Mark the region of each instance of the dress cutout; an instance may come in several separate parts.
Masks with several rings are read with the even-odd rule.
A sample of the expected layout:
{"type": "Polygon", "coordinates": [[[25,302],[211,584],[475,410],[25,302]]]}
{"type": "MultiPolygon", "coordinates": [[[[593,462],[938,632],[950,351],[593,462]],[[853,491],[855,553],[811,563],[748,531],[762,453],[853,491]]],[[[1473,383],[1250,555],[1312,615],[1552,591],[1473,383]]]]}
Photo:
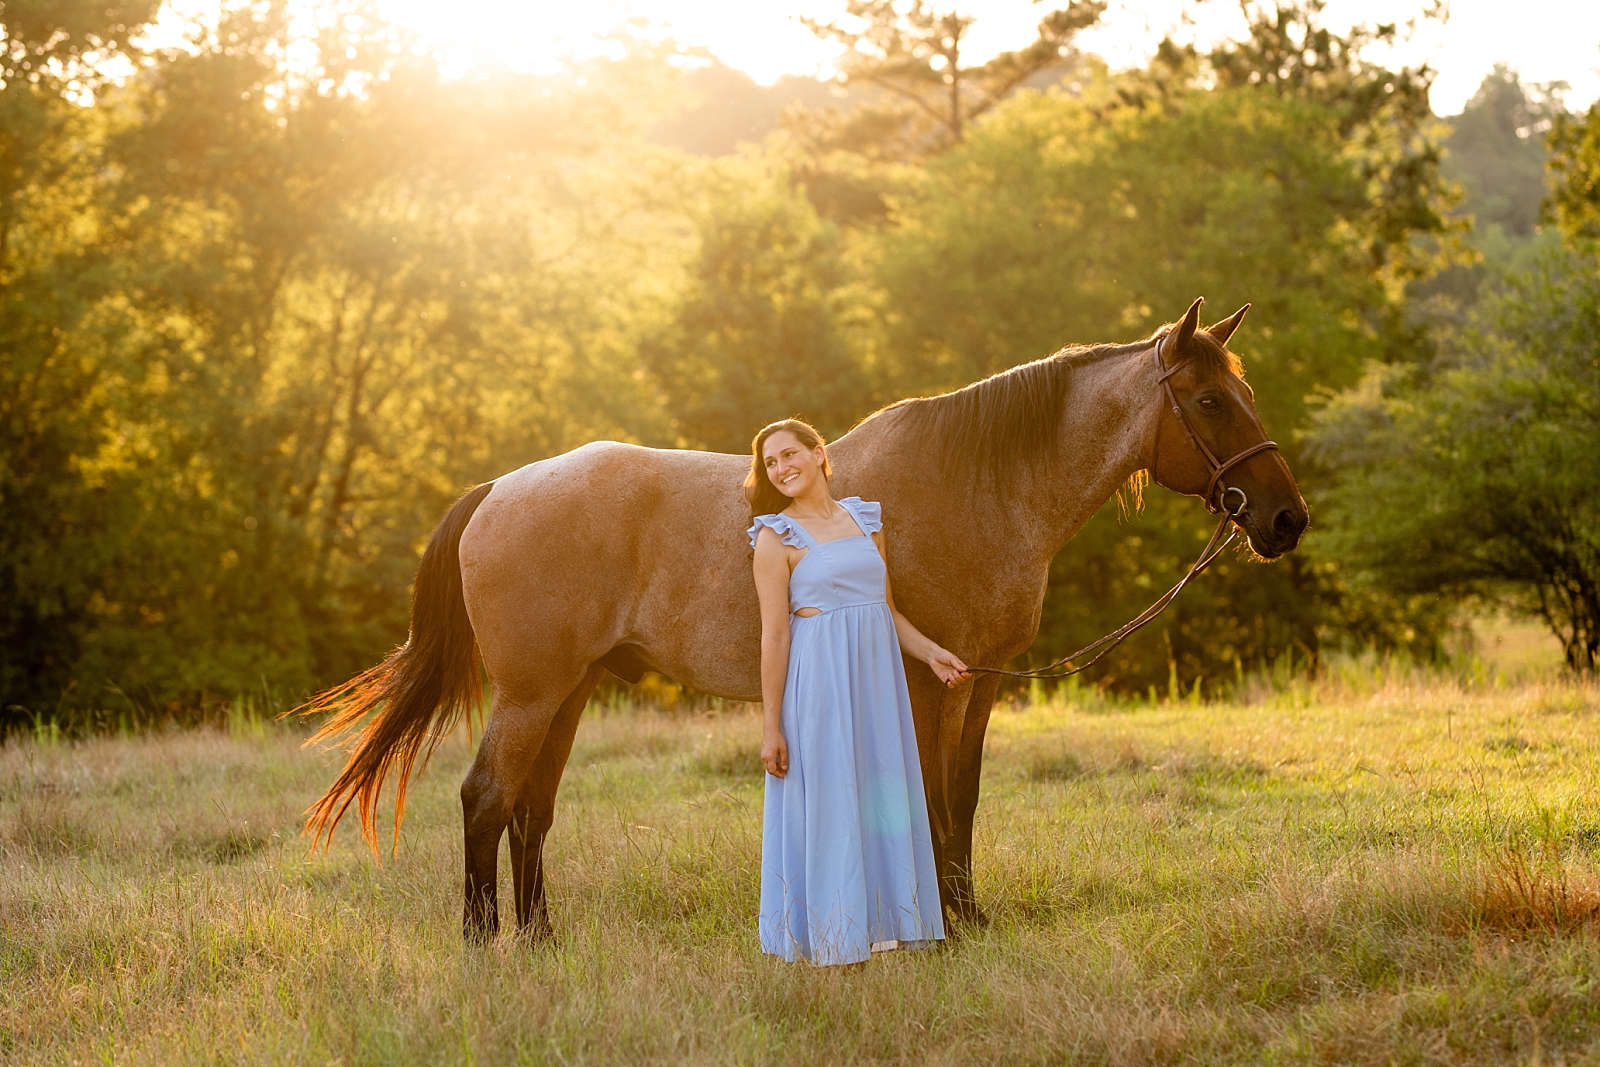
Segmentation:
{"type": "MultiPolygon", "coordinates": [[[[752,547],[762,525],[772,528],[790,546],[808,549],[790,578],[791,646],[780,724],[790,752],[787,777],[766,776],[759,937],[764,952],[790,960],[805,959],[822,966],[867,960],[874,947],[918,947],[945,936],[921,772],[902,657],[886,595],[886,567],[870,536],[852,536],[819,544],[799,522],[782,515],[762,515],[749,528],[752,547]],[[821,609],[818,615],[802,618],[791,613],[804,607],[821,609]]],[[[880,505],[849,496],[840,501],[866,535],[881,529],[880,505]]]]}

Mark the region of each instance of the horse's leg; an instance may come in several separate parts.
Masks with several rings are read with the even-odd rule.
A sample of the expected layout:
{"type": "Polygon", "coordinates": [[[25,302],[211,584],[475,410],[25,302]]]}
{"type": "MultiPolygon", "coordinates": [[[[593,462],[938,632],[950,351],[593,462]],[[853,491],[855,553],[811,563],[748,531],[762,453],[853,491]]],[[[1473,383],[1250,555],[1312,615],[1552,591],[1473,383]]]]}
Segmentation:
{"type": "Polygon", "coordinates": [[[978,905],[973,887],[972,864],[972,834],[980,788],[984,739],[999,681],[997,676],[987,675],[976,678],[966,706],[959,748],[955,756],[949,800],[951,822],[949,846],[947,850],[945,874],[950,886],[950,902],[960,920],[980,923],[986,922],[986,916],[978,905]]]}
{"type": "Polygon", "coordinates": [[[588,670],[579,666],[559,680],[558,687],[547,682],[537,687],[519,687],[514,691],[496,684],[490,718],[474,761],[461,787],[465,852],[465,880],[464,933],[471,940],[489,940],[498,930],[497,869],[499,843],[511,819],[529,771],[536,764],[543,742],[564,701],[588,670]]]}
{"type": "Polygon", "coordinates": [[[967,691],[946,689],[922,664],[907,664],[907,675],[911,696],[943,911],[947,917],[959,922],[982,922],[984,917],[976,902],[972,881],[972,824],[978,797],[983,739],[999,679],[980,675],[967,691]]]}
{"type": "Polygon", "coordinates": [[[947,916],[957,913],[949,862],[955,842],[951,835],[952,819],[949,788],[954,784],[954,753],[941,743],[941,725],[946,714],[945,703],[954,697],[923,664],[907,661],[906,669],[936,867],[938,872],[942,912],[947,916]]]}
{"type": "Polygon", "coordinates": [[[552,932],[545,901],[542,853],[546,836],[552,825],[556,792],[570,753],[576,730],[587,701],[605,670],[600,664],[589,667],[581,682],[564,700],[548,730],[538,756],[528,774],[512,816],[510,831],[510,852],[519,929],[535,940],[542,940],[552,932]]]}

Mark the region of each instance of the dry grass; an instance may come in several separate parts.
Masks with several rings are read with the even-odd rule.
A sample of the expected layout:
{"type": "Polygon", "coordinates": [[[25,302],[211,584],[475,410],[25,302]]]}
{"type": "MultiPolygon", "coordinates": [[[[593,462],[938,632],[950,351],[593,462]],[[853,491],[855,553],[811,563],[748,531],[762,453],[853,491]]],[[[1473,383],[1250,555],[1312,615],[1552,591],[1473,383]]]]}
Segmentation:
{"type": "Polygon", "coordinates": [[[978,840],[979,894],[993,921],[938,952],[884,957],[844,974],[765,960],[755,944],[760,795],[755,719],[743,710],[709,714],[590,711],[573,754],[549,851],[557,943],[536,949],[507,936],[487,950],[461,944],[457,787],[470,754],[464,739],[447,742],[413,798],[398,859],[375,866],[347,828],[328,855],[307,855],[298,815],[332,778],[328,759],[298,750],[299,735],[246,720],[230,731],[12,744],[0,754],[0,1063],[1086,1063],[1600,1063],[1600,759],[1600,690],[1566,682],[1439,678],[1366,664],[1256,687],[1244,703],[1115,708],[1065,695],[995,712],[978,840]]]}

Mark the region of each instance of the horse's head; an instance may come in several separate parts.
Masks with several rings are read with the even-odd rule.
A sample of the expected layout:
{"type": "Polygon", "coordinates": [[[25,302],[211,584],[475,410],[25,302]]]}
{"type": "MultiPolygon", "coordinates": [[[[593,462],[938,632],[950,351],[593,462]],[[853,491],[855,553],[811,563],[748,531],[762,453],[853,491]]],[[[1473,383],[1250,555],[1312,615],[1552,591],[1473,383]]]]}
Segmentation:
{"type": "Polygon", "coordinates": [[[1263,427],[1251,390],[1241,375],[1241,363],[1226,346],[1250,305],[1204,330],[1199,327],[1200,298],[1195,301],[1181,322],[1162,333],[1154,348],[1161,404],[1145,450],[1150,477],[1165,488],[1204,499],[1212,510],[1232,513],[1258,555],[1271,560],[1295,548],[1308,524],[1309,514],[1291,471],[1263,427]]]}

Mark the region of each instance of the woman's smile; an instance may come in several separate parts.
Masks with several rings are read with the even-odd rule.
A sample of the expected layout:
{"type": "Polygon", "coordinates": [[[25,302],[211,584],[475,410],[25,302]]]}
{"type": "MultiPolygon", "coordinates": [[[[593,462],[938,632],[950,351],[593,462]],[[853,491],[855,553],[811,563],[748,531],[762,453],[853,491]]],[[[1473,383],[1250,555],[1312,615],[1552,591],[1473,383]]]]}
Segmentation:
{"type": "Polygon", "coordinates": [[[813,495],[817,492],[826,493],[826,454],[823,445],[807,447],[792,432],[782,431],[771,435],[764,443],[762,463],[767,477],[778,492],[794,501],[813,495]]]}

